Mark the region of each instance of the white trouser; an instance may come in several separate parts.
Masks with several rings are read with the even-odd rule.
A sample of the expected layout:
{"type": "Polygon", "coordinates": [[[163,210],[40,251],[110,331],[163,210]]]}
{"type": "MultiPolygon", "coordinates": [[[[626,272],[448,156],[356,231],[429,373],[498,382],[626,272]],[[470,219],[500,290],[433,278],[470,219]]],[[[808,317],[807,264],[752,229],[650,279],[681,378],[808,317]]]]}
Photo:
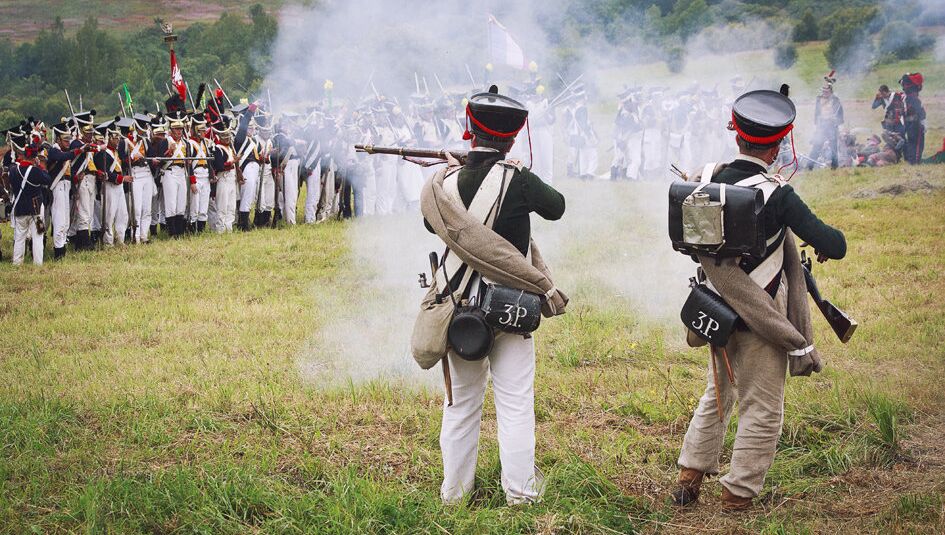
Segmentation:
{"type": "Polygon", "coordinates": [[[92,212],[91,229],[93,231],[100,231],[102,228],[102,218],[103,202],[105,199],[102,193],[104,189],[100,183],[97,187],[100,188],[99,195],[94,199],[92,212]]]}
{"type": "Polygon", "coordinates": [[[535,464],[534,376],[535,368],[534,339],[500,332],[489,356],[479,361],[471,362],[449,354],[454,404],[450,407],[444,404],[440,441],[444,468],[444,478],[441,488],[441,498],[446,503],[454,503],[473,490],[484,396],[490,374],[493,383],[503,487],[509,504],[536,502],[543,492],[543,479],[535,464]]]}
{"type": "Polygon", "coordinates": [[[417,212],[419,209],[420,193],[424,183],[422,169],[420,166],[407,162],[401,162],[397,172],[397,184],[401,195],[406,204],[406,210],[409,212],[417,212]]]}
{"type": "Polygon", "coordinates": [[[218,180],[216,188],[216,203],[218,222],[216,230],[220,233],[232,231],[236,216],[237,202],[237,187],[235,170],[231,170],[223,173],[217,173],[218,180]]]}
{"type": "Polygon", "coordinates": [[[598,163],[598,149],[591,147],[585,147],[580,149],[578,157],[578,172],[579,176],[592,175],[596,174],[598,163]]]}
{"type": "Polygon", "coordinates": [[[318,221],[323,221],[338,214],[338,196],[335,192],[335,184],[338,179],[338,173],[333,164],[329,164],[328,169],[321,175],[325,178],[321,183],[321,195],[316,212],[314,221],[309,221],[308,216],[308,198],[305,202],[305,223],[311,223],[318,221]]]}
{"type": "Polygon", "coordinates": [[[243,174],[244,182],[241,187],[239,209],[240,212],[249,212],[256,201],[257,191],[259,183],[260,173],[260,165],[256,162],[249,162],[243,170],[243,174]]]}
{"type": "MultiPolygon", "coordinates": [[[[328,190],[328,186],[322,187],[322,179],[323,171],[320,161],[311,173],[305,178],[306,190],[306,196],[304,210],[304,219],[305,223],[314,223],[317,221],[320,208],[324,206],[326,202],[321,199],[323,192],[327,194],[328,190]]],[[[334,188],[334,172],[329,170],[325,175],[331,174],[331,191],[333,194],[334,188]]]]}
{"type": "Polygon", "coordinates": [[[296,224],[296,216],[299,191],[299,171],[300,159],[291,159],[286,162],[283,174],[282,190],[278,200],[281,213],[286,223],[292,225],[296,224]]]}
{"type": "Polygon", "coordinates": [[[534,130],[533,137],[532,172],[542,179],[546,183],[550,185],[554,182],[554,149],[553,128],[550,126],[542,126],[534,130]]]}
{"type": "Polygon", "coordinates": [[[627,142],[627,161],[626,178],[635,180],[640,178],[640,166],[642,161],[643,147],[642,149],[643,135],[642,130],[629,134],[627,142]]]}
{"type": "Polygon", "coordinates": [[[111,246],[117,238],[118,243],[124,243],[124,236],[127,229],[128,221],[128,214],[123,184],[104,183],[106,207],[105,220],[102,225],[104,245],[111,246]]]}
{"type": "Polygon", "coordinates": [[[174,166],[165,171],[162,183],[164,202],[164,214],[165,218],[177,216],[185,214],[187,198],[189,186],[189,181],[184,168],[179,166],[174,166]]]}
{"type": "Polygon", "coordinates": [[[44,243],[43,236],[37,232],[35,221],[37,217],[42,220],[43,216],[30,216],[17,216],[13,218],[12,223],[14,234],[13,254],[12,261],[15,265],[22,264],[25,252],[25,243],[28,236],[32,241],[32,249],[33,263],[40,266],[43,262],[44,243]]]}
{"type": "Polygon", "coordinates": [[[390,159],[382,158],[377,159],[382,162],[377,165],[375,175],[377,196],[376,207],[377,214],[391,214],[393,210],[394,202],[397,195],[396,190],[396,185],[397,163],[386,161],[390,159]]]}
{"type": "Polygon", "coordinates": [[[131,173],[133,178],[132,185],[132,192],[134,199],[134,217],[137,224],[137,235],[132,238],[138,242],[147,242],[149,238],[149,227],[151,223],[152,215],[152,204],[155,193],[155,184],[150,169],[146,166],[132,167],[131,173]]]}
{"type": "Polygon", "coordinates": [[[53,244],[54,248],[63,248],[66,246],[67,234],[70,222],[70,205],[71,201],[70,197],[71,183],[68,177],[64,177],[52,190],[53,197],[51,214],[53,234],[53,244]]]}
{"type": "Polygon", "coordinates": [[[216,195],[214,192],[214,196],[210,197],[208,205],[207,214],[207,225],[211,230],[215,230],[219,228],[220,222],[219,214],[216,207],[216,195]]]}
{"type": "Polygon", "coordinates": [[[78,187],[78,199],[76,205],[75,217],[76,223],[76,230],[80,231],[85,230],[90,230],[93,218],[93,213],[95,205],[95,200],[96,180],[95,175],[87,174],[82,177],[78,187]]]}
{"type": "Polygon", "coordinates": [[[210,190],[209,169],[202,167],[194,169],[194,174],[196,178],[197,193],[192,195],[190,208],[189,219],[190,222],[201,221],[208,221],[208,214],[210,198],[210,190]]]}
{"type": "Polygon", "coordinates": [[[271,166],[267,164],[262,165],[260,174],[262,182],[261,197],[258,201],[258,210],[263,212],[268,211],[272,211],[275,201],[275,184],[273,179],[271,166]]]}
{"type": "Polygon", "coordinates": [[[368,216],[373,215],[377,212],[377,202],[378,198],[377,193],[376,174],[373,166],[367,165],[358,168],[362,173],[360,179],[362,186],[355,189],[355,209],[358,215],[364,215],[368,216]],[[360,190],[360,195],[357,194],[360,190]]]}
{"type": "Polygon", "coordinates": [[[152,215],[151,219],[153,224],[164,224],[165,222],[164,212],[163,191],[164,189],[163,184],[159,187],[155,182],[155,194],[152,198],[152,215]]]}

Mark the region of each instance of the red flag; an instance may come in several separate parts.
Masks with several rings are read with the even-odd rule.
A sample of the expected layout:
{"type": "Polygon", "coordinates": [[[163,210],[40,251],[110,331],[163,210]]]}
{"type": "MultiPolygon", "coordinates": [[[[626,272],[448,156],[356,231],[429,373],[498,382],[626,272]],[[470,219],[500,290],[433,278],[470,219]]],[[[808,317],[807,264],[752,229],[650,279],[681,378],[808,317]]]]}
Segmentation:
{"type": "Polygon", "coordinates": [[[171,74],[171,82],[176,89],[182,101],[186,102],[187,89],[179,68],[174,50],[170,50],[171,74]]]}

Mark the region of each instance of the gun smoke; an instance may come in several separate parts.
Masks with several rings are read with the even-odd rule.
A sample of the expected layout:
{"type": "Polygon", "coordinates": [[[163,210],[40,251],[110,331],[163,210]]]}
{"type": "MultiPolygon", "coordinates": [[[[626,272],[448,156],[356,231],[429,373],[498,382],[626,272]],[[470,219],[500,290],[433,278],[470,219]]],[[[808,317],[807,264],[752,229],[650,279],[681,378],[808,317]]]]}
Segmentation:
{"type": "MultiPolygon", "coordinates": [[[[679,76],[668,77],[661,50],[645,44],[642,27],[643,13],[625,19],[617,30],[625,36],[618,47],[595,35],[586,36],[579,49],[558,50],[555,17],[565,17],[567,2],[514,2],[487,1],[471,4],[452,0],[434,3],[358,0],[329,2],[313,7],[289,6],[283,10],[265,87],[271,87],[274,112],[291,111],[306,113],[314,103],[349,110],[364,101],[384,96],[405,105],[411,94],[424,92],[439,98],[444,92],[455,100],[457,121],[463,118],[461,98],[497,82],[501,90],[528,78],[529,73],[503,67],[489,54],[486,23],[490,14],[498,18],[524,50],[527,62],[534,60],[550,97],[579,74],[588,91],[591,119],[600,139],[609,141],[614,119],[614,95],[629,87],[662,85],[661,92],[712,91],[729,98],[747,85],[776,89],[784,81],[811,97],[819,88],[820,80],[783,79],[786,72],[774,66],[773,49],[790,35],[790,29],[750,23],[709,28],[687,40],[682,52],[687,61],[679,76]],[[628,66],[651,63],[654,77],[628,79],[628,66]],[[732,50],[748,50],[742,55],[731,55],[732,50]],[[484,65],[495,62],[491,73],[484,65]]],[[[670,248],[666,232],[667,185],[674,177],[665,169],[658,181],[634,183],[564,180],[566,134],[559,122],[556,128],[555,177],[542,177],[564,193],[569,208],[560,222],[544,223],[534,216],[534,236],[548,259],[559,286],[573,295],[572,309],[588,305],[580,300],[613,296],[639,316],[644,327],[654,322],[674,328],[694,265],[670,248]]],[[[369,217],[350,223],[346,230],[351,252],[346,269],[333,287],[316,288],[315,299],[324,316],[308,347],[297,359],[304,378],[329,383],[380,379],[431,384],[439,382],[438,373],[420,371],[409,355],[411,326],[424,291],[417,285],[418,273],[429,273],[428,252],[442,253],[442,244],[424,228],[419,212],[369,217]]],[[[719,161],[735,150],[724,129],[727,101],[710,113],[714,130],[691,134],[719,141],[719,161]]],[[[601,142],[599,170],[609,166],[610,155],[601,142]]],[[[516,143],[529,143],[523,132],[516,143]]],[[[360,155],[356,158],[395,158],[360,155]]]]}

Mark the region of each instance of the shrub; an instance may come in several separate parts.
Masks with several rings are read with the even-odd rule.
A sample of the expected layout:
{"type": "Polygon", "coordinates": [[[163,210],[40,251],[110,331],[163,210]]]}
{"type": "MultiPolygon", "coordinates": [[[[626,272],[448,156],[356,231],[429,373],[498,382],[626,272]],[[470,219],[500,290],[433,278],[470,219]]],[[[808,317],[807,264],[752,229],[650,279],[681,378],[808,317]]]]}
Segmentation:
{"type": "Polygon", "coordinates": [[[825,55],[830,67],[842,72],[849,73],[863,72],[869,65],[873,54],[873,45],[865,27],[851,24],[836,26],[830,38],[825,55]]]}
{"type": "Polygon", "coordinates": [[[796,47],[792,44],[779,45],[775,50],[775,54],[774,61],[777,66],[782,69],[789,69],[796,63],[797,57],[797,52],[796,47]]]}
{"type": "Polygon", "coordinates": [[[805,42],[817,40],[819,36],[819,27],[816,19],[811,10],[806,10],[798,24],[795,26],[793,34],[793,40],[796,42],[805,42]]]}
{"type": "Polygon", "coordinates": [[[922,51],[930,46],[934,40],[928,36],[920,35],[911,24],[903,21],[895,21],[887,24],[879,34],[878,52],[882,55],[891,55],[901,60],[912,59],[919,55],[922,51]]]}
{"type": "Polygon", "coordinates": [[[673,73],[681,73],[685,65],[685,55],[684,50],[680,47],[674,47],[667,50],[666,62],[668,69],[673,73]]]}

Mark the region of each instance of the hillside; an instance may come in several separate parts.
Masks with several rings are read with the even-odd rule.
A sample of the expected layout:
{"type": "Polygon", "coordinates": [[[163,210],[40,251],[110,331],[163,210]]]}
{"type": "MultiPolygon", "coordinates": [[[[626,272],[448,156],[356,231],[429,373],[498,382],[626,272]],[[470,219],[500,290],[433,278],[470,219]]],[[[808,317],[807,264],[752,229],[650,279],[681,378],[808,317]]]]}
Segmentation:
{"type": "Polygon", "coordinates": [[[67,32],[75,32],[89,15],[97,17],[102,28],[120,33],[133,32],[153,24],[155,17],[173,21],[174,25],[182,29],[195,22],[216,20],[224,11],[234,10],[244,14],[248,5],[257,3],[267,7],[277,8],[283,4],[284,0],[255,0],[249,3],[236,0],[106,0],[97,1],[87,0],[60,1],[56,0],[35,0],[28,2],[12,0],[1,0],[0,5],[0,39],[8,38],[16,42],[32,40],[58,16],[62,18],[67,32]]]}

